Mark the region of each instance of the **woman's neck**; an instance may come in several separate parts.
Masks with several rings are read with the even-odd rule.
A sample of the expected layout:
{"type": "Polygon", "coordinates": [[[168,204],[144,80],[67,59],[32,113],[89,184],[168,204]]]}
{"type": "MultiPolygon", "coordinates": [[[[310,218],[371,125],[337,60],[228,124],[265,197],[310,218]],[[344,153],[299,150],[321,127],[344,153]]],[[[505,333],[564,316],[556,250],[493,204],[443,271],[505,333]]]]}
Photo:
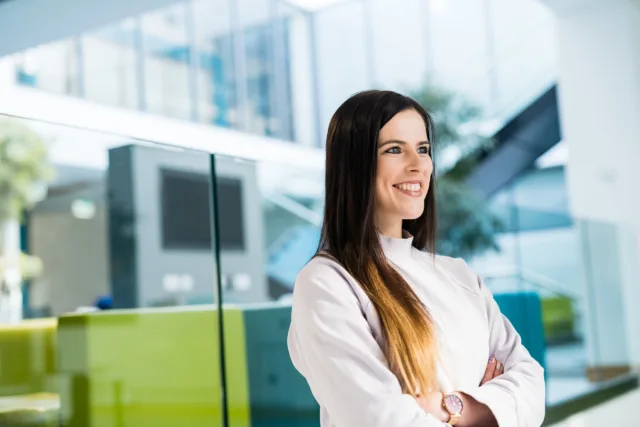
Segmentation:
{"type": "Polygon", "coordinates": [[[378,223],[377,229],[380,234],[387,237],[396,238],[402,238],[403,236],[402,225],[402,221],[393,221],[395,222],[382,223],[378,223]]]}

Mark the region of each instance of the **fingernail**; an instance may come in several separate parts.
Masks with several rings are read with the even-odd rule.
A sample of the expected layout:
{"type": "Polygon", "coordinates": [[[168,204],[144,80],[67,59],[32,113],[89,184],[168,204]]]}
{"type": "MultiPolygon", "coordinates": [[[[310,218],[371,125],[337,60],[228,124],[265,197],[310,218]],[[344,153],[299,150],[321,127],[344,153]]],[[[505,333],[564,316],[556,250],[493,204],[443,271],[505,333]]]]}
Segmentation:
{"type": "Polygon", "coordinates": [[[492,355],[489,360],[489,363],[493,363],[495,361],[495,357],[496,356],[492,355]]]}

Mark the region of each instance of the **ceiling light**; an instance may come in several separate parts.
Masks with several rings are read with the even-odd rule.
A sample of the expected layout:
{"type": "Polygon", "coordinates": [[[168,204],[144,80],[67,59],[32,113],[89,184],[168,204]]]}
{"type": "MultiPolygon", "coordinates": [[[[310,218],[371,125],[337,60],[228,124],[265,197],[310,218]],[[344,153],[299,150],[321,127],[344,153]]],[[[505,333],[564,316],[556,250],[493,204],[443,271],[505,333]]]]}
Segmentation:
{"type": "Polygon", "coordinates": [[[344,1],[346,0],[288,0],[288,3],[296,7],[310,11],[318,11],[325,8],[344,1]]]}

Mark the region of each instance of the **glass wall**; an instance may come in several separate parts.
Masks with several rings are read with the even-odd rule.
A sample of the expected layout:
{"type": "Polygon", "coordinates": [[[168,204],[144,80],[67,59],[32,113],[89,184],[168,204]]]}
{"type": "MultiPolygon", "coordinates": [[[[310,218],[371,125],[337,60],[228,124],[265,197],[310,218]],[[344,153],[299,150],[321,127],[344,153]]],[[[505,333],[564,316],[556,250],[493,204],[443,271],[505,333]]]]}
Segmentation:
{"type": "Polygon", "coordinates": [[[77,40],[66,40],[32,48],[19,54],[14,55],[16,81],[20,84],[39,88],[56,93],[77,95],[81,94],[82,87],[80,75],[81,71],[81,65],[78,59],[81,46],[77,40]]]}
{"type": "MultiPolygon", "coordinates": [[[[18,323],[0,325],[0,358],[13,369],[0,371],[0,420],[14,420],[33,410],[39,423],[69,427],[126,426],[240,426],[317,424],[318,408],[306,384],[289,362],[286,344],[290,307],[287,302],[296,274],[317,248],[322,206],[322,164],[316,171],[279,164],[257,163],[143,141],[26,120],[12,121],[35,133],[47,149],[48,162],[56,171],[44,194],[21,222],[20,250],[31,260],[21,272],[24,319],[18,323]],[[303,418],[312,424],[297,424],[303,418]]],[[[7,201],[0,196],[0,208],[7,201]]]]}
{"type": "Polygon", "coordinates": [[[172,6],[127,19],[104,28],[81,35],[77,38],[49,44],[13,56],[17,83],[57,93],[78,96],[109,105],[140,110],[176,118],[238,129],[262,135],[291,140],[294,136],[292,111],[289,16],[294,11],[288,5],[277,2],[255,2],[251,0],[238,3],[227,0],[195,0],[179,2],[172,6]]]}
{"type": "Polygon", "coordinates": [[[193,32],[195,51],[199,53],[192,58],[195,64],[196,76],[195,82],[196,109],[198,116],[198,121],[219,126],[238,128],[240,123],[240,114],[238,108],[239,99],[236,80],[236,65],[234,61],[233,37],[231,21],[231,0],[196,0],[190,5],[192,24],[187,28],[193,32]]]}
{"type": "Polygon", "coordinates": [[[139,39],[139,34],[137,30],[137,21],[134,17],[99,30],[84,35],[77,40],[81,47],[78,58],[81,65],[81,96],[93,101],[103,104],[126,108],[137,108],[140,104],[142,91],[138,84],[137,70],[139,65],[136,50],[139,39]]]}
{"type": "MultiPolygon", "coordinates": [[[[23,425],[27,416],[31,425],[81,427],[118,426],[222,426],[224,414],[221,361],[225,356],[220,343],[215,237],[210,208],[213,198],[210,154],[60,126],[14,119],[14,123],[32,130],[44,141],[55,175],[47,184],[45,196],[29,211],[21,225],[20,250],[30,257],[21,267],[25,319],[21,323],[0,325],[0,357],[7,368],[0,370],[0,419],[3,425],[23,425]]],[[[0,170],[16,172],[10,181],[19,186],[28,170],[1,165],[0,170]]],[[[239,319],[230,314],[224,327],[236,332],[239,319]]],[[[236,349],[229,343],[229,369],[242,370],[233,364],[236,349]]],[[[0,194],[0,205],[5,206],[7,193],[0,194]]],[[[33,159],[35,151],[24,153],[33,159]]],[[[236,393],[243,393],[242,387],[235,387],[236,393]]],[[[13,133],[15,139],[23,133],[13,133]]]]}
{"type": "Polygon", "coordinates": [[[192,57],[190,53],[191,47],[188,38],[188,12],[186,3],[179,3],[171,7],[143,15],[140,20],[140,28],[142,41],[144,84],[144,105],[147,111],[155,113],[188,120],[192,117],[192,96],[189,85],[192,57]]]}
{"type": "MultiPolygon", "coordinates": [[[[281,163],[255,162],[21,119],[23,124],[51,143],[47,150],[56,175],[48,184],[46,194],[25,217],[21,227],[20,250],[29,257],[21,270],[25,320],[17,324],[0,324],[0,357],[13,368],[0,371],[0,400],[7,398],[15,413],[37,406],[39,417],[61,418],[63,426],[85,427],[109,425],[208,426],[317,426],[319,409],[304,379],[293,369],[286,346],[295,276],[317,250],[323,206],[323,171],[281,163]]],[[[530,174],[495,197],[494,207],[507,226],[499,240],[501,252],[478,254],[467,260],[493,292],[503,312],[515,326],[532,355],[546,367],[549,407],[598,388],[608,380],[630,372],[621,261],[626,243],[635,239],[617,225],[576,219],[567,214],[562,168],[550,168],[530,174]],[[540,190],[548,197],[534,196],[540,190]]]]}
{"type": "Polygon", "coordinates": [[[249,392],[246,408],[229,401],[230,427],[244,426],[236,414],[248,411],[252,426],[317,426],[319,422],[318,407],[303,377],[298,374],[290,360],[287,347],[287,336],[291,314],[290,298],[297,273],[313,257],[319,242],[323,194],[323,174],[283,164],[243,161],[229,157],[215,156],[214,165],[216,180],[218,226],[220,231],[220,269],[222,288],[221,300],[225,310],[233,308],[238,310],[243,319],[244,335],[228,335],[225,324],[225,345],[234,345],[237,340],[244,339],[246,371],[239,373],[229,369],[228,393],[235,394],[234,387],[242,387],[238,380],[246,375],[249,392]]]}
{"type": "Polygon", "coordinates": [[[553,42],[553,18],[538,0],[491,0],[472,2],[407,0],[394,5],[381,0],[345,0],[320,9],[306,9],[306,2],[275,0],[189,0],[113,24],[107,28],[81,35],[78,39],[56,42],[15,56],[18,83],[118,106],[226,127],[322,147],[328,122],[338,105],[355,92],[376,87],[411,93],[428,88],[445,89],[481,108],[480,122],[491,124],[486,132],[493,132],[548,89],[555,82],[555,52],[553,42]]]}
{"type": "Polygon", "coordinates": [[[330,117],[341,102],[356,91],[374,87],[397,90],[408,93],[429,89],[447,90],[458,97],[479,107],[483,112],[478,119],[486,125],[481,128],[491,133],[501,128],[506,122],[548,89],[555,82],[555,61],[553,17],[542,3],[529,0],[491,0],[474,2],[443,0],[420,1],[413,0],[391,3],[375,0],[352,0],[336,4],[313,15],[319,90],[320,128],[326,129],[330,117]]]}
{"type": "Polygon", "coordinates": [[[575,218],[570,214],[563,166],[535,170],[521,177],[494,197],[493,208],[505,224],[505,231],[498,239],[501,252],[482,254],[470,260],[471,266],[482,276],[499,301],[521,294],[522,300],[514,313],[506,304],[500,307],[513,323],[524,322],[522,333],[525,343],[530,339],[529,351],[540,354],[546,368],[548,405],[554,405],[596,389],[608,380],[628,374],[631,370],[628,346],[629,339],[624,300],[622,253],[626,239],[636,239],[618,224],[575,218]],[[539,325],[524,295],[529,295],[540,308],[539,325]]]}

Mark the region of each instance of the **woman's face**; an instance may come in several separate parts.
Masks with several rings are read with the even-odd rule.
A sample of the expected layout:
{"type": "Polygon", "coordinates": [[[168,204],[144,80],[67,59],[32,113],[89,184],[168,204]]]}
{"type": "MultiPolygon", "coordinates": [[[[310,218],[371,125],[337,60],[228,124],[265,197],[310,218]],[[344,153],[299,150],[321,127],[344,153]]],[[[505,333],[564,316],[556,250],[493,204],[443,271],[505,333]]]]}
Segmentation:
{"type": "Polygon", "coordinates": [[[428,139],[425,123],[421,115],[414,110],[405,110],[394,116],[379,132],[377,173],[376,184],[376,224],[381,234],[393,237],[401,237],[402,219],[416,219],[422,215],[424,208],[424,200],[428,192],[433,166],[429,151],[430,143],[428,139]]]}

